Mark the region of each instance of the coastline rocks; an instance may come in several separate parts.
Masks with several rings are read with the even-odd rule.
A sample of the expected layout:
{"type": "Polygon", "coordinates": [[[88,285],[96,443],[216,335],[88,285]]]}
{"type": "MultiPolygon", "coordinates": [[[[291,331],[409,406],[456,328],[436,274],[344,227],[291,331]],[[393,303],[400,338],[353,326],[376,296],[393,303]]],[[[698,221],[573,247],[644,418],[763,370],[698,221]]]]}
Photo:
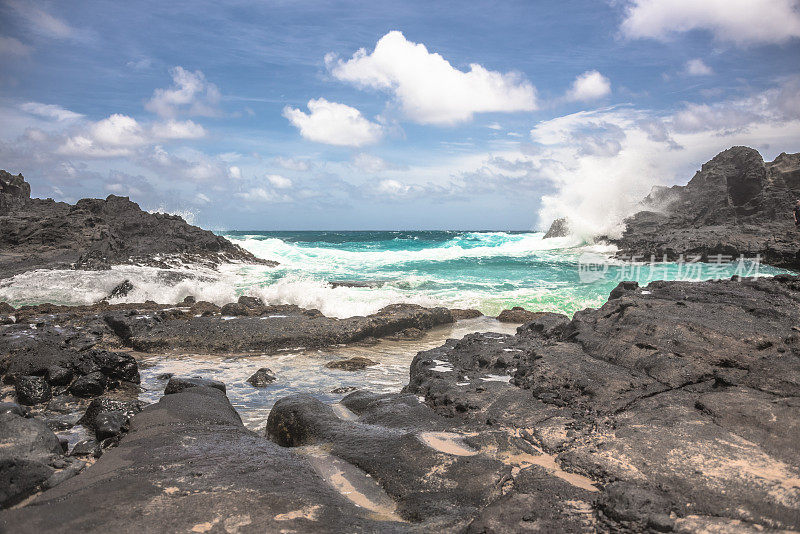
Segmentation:
{"type": "Polygon", "coordinates": [[[538,317],[539,312],[534,312],[524,309],[523,307],[515,306],[515,307],[501,311],[497,318],[499,322],[516,323],[523,323],[532,321],[538,317]]]}
{"type": "Polygon", "coordinates": [[[475,318],[483,316],[483,313],[478,310],[474,309],[450,309],[451,314],[454,320],[458,320],[469,319],[475,318]]]}
{"type": "Polygon", "coordinates": [[[355,371],[362,370],[368,367],[378,365],[378,362],[373,361],[368,358],[359,356],[356,356],[349,359],[333,361],[325,363],[325,367],[331,369],[336,369],[348,371],[355,371]]]}
{"type": "Polygon", "coordinates": [[[99,371],[95,371],[79,377],[70,385],[69,389],[70,393],[78,397],[88,398],[97,396],[102,394],[105,390],[107,382],[105,375],[99,371]]]}
{"type": "Polygon", "coordinates": [[[223,393],[226,393],[226,387],[224,383],[219,381],[200,378],[193,378],[179,377],[171,376],[164,390],[164,395],[168,395],[178,393],[187,389],[198,387],[208,387],[217,389],[223,393]]]}
{"type": "MultiPolygon", "coordinates": [[[[316,310],[304,310],[295,306],[266,306],[262,316],[242,316],[204,317],[162,318],[155,315],[143,315],[116,310],[105,315],[105,320],[118,335],[126,346],[145,352],[169,349],[208,353],[253,351],[268,352],[299,347],[314,348],[361,341],[371,337],[386,337],[414,329],[425,331],[439,325],[453,323],[452,313],[445,308],[427,308],[412,304],[399,304],[386,307],[374,314],[364,317],[359,316],[342,319],[324,317],[316,310]]],[[[236,307],[245,307],[237,302],[236,307]]]]}
{"type": "Polygon", "coordinates": [[[735,260],[741,255],[751,259],[758,255],[767,264],[794,269],[800,268],[800,247],[792,216],[793,204],[800,195],[800,154],[781,154],[773,162],[765,163],[757,151],[747,147],[737,146],[724,151],[703,165],[687,185],[655,189],[642,203],[643,210],[625,220],[626,229],[621,237],[609,240],[618,247],[618,256],[626,260],[634,256],[647,261],[653,256],[659,262],[665,255],[669,261],[681,256],[697,256],[709,262],[719,255],[735,260]]]}
{"type": "Polygon", "coordinates": [[[89,405],[84,414],[78,422],[95,433],[98,443],[108,438],[118,437],[127,430],[128,422],[131,416],[141,411],[145,403],[138,401],[123,401],[105,398],[95,398],[89,405]]]}
{"type": "MultiPolygon", "coordinates": [[[[222,237],[188,224],[179,216],[145,212],[127,198],[111,195],[104,199],[81,199],[74,205],[54,201],[30,198],[30,187],[21,175],[15,176],[0,170],[0,227],[4,228],[0,236],[0,249],[5,254],[0,267],[0,278],[10,277],[25,271],[42,268],[108,269],[114,264],[142,264],[168,268],[171,262],[189,261],[214,266],[226,261],[238,261],[269,265],[278,263],[258,259],[249,252],[222,237]]],[[[118,286],[121,296],[131,288],[118,286]]]]}
{"type": "Polygon", "coordinates": [[[272,370],[268,368],[261,368],[252,375],[246,381],[253,386],[259,388],[268,386],[276,380],[276,377],[272,370]]]}
{"type": "Polygon", "coordinates": [[[109,299],[121,298],[127,296],[129,292],[133,290],[134,288],[133,284],[128,280],[126,279],[112,289],[107,298],[109,299]]]}

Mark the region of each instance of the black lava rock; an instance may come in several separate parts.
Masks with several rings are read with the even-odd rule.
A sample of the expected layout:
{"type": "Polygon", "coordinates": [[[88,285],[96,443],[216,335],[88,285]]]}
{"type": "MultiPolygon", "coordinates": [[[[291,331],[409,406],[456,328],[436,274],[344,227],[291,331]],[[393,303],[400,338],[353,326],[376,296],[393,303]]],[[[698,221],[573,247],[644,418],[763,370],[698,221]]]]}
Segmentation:
{"type": "Polygon", "coordinates": [[[21,376],[16,378],[15,383],[15,390],[19,403],[27,405],[33,405],[42,403],[47,401],[51,398],[52,394],[50,386],[47,382],[44,377],[36,376],[21,376]]]}
{"type": "Polygon", "coordinates": [[[267,386],[276,380],[276,377],[272,370],[268,368],[261,368],[246,380],[254,387],[265,387],[267,386]]]}
{"type": "Polygon", "coordinates": [[[167,395],[177,393],[189,388],[206,386],[214,388],[226,393],[226,385],[222,382],[208,379],[196,378],[188,378],[174,377],[174,376],[170,378],[164,391],[164,395],[167,395]]]}

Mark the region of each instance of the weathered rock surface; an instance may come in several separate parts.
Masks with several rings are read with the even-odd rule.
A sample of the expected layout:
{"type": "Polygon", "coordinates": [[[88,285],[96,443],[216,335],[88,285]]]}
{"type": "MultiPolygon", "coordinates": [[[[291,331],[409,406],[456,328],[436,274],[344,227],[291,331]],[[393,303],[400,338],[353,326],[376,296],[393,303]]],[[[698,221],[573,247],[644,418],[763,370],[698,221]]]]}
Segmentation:
{"type": "Polygon", "coordinates": [[[570,228],[568,220],[565,218],[560,218],[553,221],[550,227],[543,237],[544,239],[564,237],[568,236],[570,233],[570,228]]]}
{"type": "Polygon", "coordinates": [[[256,309],[248,308],[246,316],[228,317],[193,316],[169,319],[156,314],[143,315],[127,312],[114,312],[105,315],[105,320],[122,339],[125,345],[141,351],[180,349],[201,352],[275,351],[281,349],[303,347],[308,348],[355,342],[370,337],[385,337],[413,328],[426,331],[435,326],[453,322],[452,314],[445,308],[426,308],[410,304],[399,304],[385,307],[376,313],[365,317],[358,316],[344,319],[327,318],[316,311],[287,306],[279,308],[282,313],[271,316],[262,311],[255,317],[256,309]]]}
{"type": "Polygon", "coordinates": [[[379,363],[365,357],[358,356],[347,359],[330,361],[332,362],[326,362],[325,367],[331,369],[336,369],[350,371],[362,370],[368,367],[377,365],[379,363]]]}
{"type": "Polygon", "coordinates": [[[104,199],[82,199],[74,205],[54,201],[30,198],[30,187],[21,176],[14,176],[0,170],[0,279],[33,269],[54,268],[108,269],[113,264],[142,263],[168,267],[170,256],[212,265],[225,261],[238,261],[269,264],[222,237],[188,224],[179,216],[145,212],[127,198],[111,195],[104,199]]]}
{"type": "Polygon", "coordinates": [[[501,311],[497,318],[500,322],[515,323],[522,323],[531,322],[544,313],[545,312],[535,312],[527,310],[522,307],[516,306],[510,309],[506,309],[501,311]]]}
{"type": "Polygon", "coordinates": [[[395,532],[407,529],[367,509],[358,506],[325,482],[305,456],[281,447],[246,429],[223,393],[213,388],[197,387],[164,397],[132,419],[130,433],[121,440],[119,446],[107,450],[100,459],[80,476],[70,479],[38,497],[26,507],[0,513],[0,526],[4,531],[20,533],[58,532],[272,532],[287,531],[318,532],[395,532]]]}
{"type": "Polygon", "coordinates": [[[672,260],[681,256],[700,256],[703,260],[719,255],[737,257],[741,255],[750,258],[759,255],[764,263],[795,269],[800,268],[800,234],[794,224],[791,210],[800,195],[800,154],[781,154],[772,162],[766,163],[755,149],[738,146],[724,151],[705,164],[686,185],[655,189],[643,202],[644,210],[625,220],[626,228],[621,238],[611,240],[619,249],[618,255],[628,259],[632,256],[648,259],[652,256],[659,260],[665,256],[672,260]]]}
{"type": "Polygon", "coordinates": [[[271,369],[267,368],[260,368],[252,375],[246,380],[254,387],[265,387],[269,385],[275,381],[276,377],[274,373],[271,369]]]}

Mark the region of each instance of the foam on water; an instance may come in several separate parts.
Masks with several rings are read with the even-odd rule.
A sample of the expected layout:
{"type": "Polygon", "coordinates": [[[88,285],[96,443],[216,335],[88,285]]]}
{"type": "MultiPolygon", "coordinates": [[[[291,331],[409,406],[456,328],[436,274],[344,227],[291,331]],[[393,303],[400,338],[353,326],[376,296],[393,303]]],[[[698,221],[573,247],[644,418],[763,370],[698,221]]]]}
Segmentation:
{"type": "MultiPolygon", "coordinates": [[[[307,308],[317,308],[327,316],[342,317],[370,314],[389,304],[401,302],[478,309],[491,316],[516,304],[534,310],[570,313],[580,309],[602,305],[611,290],[620,279],[646,281],[642,275],[626,271],[626,265],[610,257],[615,248],[602,244],[587,245],[571,237],[543,240],[543,233],[464,232],[234,232],[222,234],[260,257],[281,262],[277,268],[256,265],[228,264],[216,269],[195,265],[180,265],[171,270],[145,266],[118,266],[106,271],[41,270],[25,273],[0,282],[0,300],[16,305],[50,302],[61,304],[90,304],[107,297],[114,287],[128,279],[135,287],[129,294],[112,302],[138,302],[152,300],[163,303],[178,303],[189,295],[218,304],[230,303],[243,294],[258,296],[273,304],[294,304],[307,308]],[[579,262],[588,258],[607,267],[606,278],[588,282],[579,279],[579,262]],[[331,283],[343,281],[362,283],[363,288],[331,283]]],[[[659,279],[680,279],[682,275],[678,267],[667,265],[659,279]]],[[[772,274],[782,271],[763,267],[761,273],[772,274]]],[[[723,270],[718,277],[734,274],[723,270]]]]}

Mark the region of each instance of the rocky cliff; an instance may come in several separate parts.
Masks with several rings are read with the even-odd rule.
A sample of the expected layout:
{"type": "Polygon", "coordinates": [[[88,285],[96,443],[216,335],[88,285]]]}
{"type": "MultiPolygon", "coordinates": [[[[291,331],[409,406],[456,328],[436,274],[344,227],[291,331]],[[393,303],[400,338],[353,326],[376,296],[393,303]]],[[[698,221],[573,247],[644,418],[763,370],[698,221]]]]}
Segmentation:
{"type": "Polygon", "coordinates": [[[620,257],[640,256],[675,259],[680,255],[698,255],[705,259],[718,255],[754,257],[759,254],[763,261],[772,265],[800,269],[800,232],[795,228],[791,209],[800,195],[800,154],[781,154],[773,162],[765,163],[758,151],[747,147],[737,146],[724,151],[702,166],[686,186],[658,187],[643,201],[644,209],[626,220],[626,229],[622,238],[609,240],[618,246],[620,257]]]}
{"type": "Polygon", "coordinates": [[[30,186],[21,175],[15,176],[0,170],[0,278],[8,277],[28,270],[43,268],[63,268],[104,269],[113,264],[142,263],[166,266],[163,260],[173,257],[214,264],[224,261],[264,262],[245,250],[222,237],[187,223],[179,216],[146,212],[128,198],[111,195],[104,199],[83,199],[73,205],[48,199],[30,199],[30,186]]]}

